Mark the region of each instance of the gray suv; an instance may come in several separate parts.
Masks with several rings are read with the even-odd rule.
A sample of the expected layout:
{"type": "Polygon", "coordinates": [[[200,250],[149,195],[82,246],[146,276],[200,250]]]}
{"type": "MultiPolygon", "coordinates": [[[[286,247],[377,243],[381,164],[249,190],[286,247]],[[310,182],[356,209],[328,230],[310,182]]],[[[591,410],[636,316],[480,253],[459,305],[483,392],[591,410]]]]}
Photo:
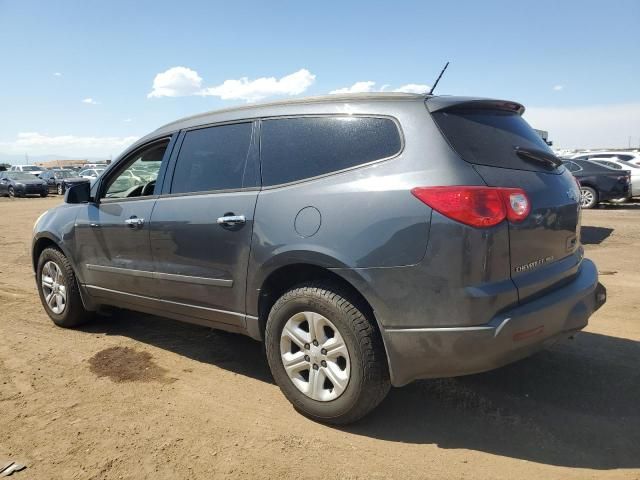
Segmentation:
{"type": "Polygon", "coordinates": [[[604,303],[606,295],[592,262],[584,258],[580,238],[579,190],[575,180],[521,116],[525,108],[516,102],[473,98],[384,93],[299,99],[263,105],[251,105],[194,116],[166,125],[138,141],[107,168],[91,187],[86,183],[68,189],[64,204],[45,213],[35,223],[32,256],[42,304],[57,326],[74,327],[105,307],[115,306],[244,334],[264,342],[273,378],[296,409],[315,420],[337,424],[352,422],[374,409],[392,386],[401,386],[417,379],[464,375],[492,369],[524,357],[585,327],[591,314],[604,303]]]}

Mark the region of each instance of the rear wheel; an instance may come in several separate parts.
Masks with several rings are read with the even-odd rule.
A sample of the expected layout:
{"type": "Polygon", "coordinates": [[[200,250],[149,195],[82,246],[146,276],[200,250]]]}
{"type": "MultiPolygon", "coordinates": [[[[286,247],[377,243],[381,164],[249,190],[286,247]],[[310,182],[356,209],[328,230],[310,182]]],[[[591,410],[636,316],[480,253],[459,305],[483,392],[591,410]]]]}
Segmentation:
{"type": "Polygon", "coordinates": [[[44,192],[40,194],[41,198],[42,196],[43,198],[48,196],[48,192],[44,192]]]}
{"type": "Polygon", "coordinates": [[[57,194],[60,195],[64,194],[64,188],[62,184],[58,184],[57,187],[57,194]]]}
{"type": "Polygon", "coordinates": [[[268,317],[265,335],[266,352],[273,376],[283,393],[298,411],[314,420],[334,424],[346,424],[357,420],[373,410],[385,397],[390,387],[389,376],[385,353],[379,333],[370,319],[344,294],[330,285],[305,284],[286,292],[274,305],[268,317]]]}
{"type": "Polygon", "coordinates": [[[15,198],[16,196],[15,190],[13,186],[9,186],[8,191],[9,197],[15,198]]]}
{"type": "Polygon", "coordinates": [[[585,186],[581,186],[580,189],[581,196],[580,197],[581,207],[584,209],[590,209],[594,207],[598,204],[598,195],[595,189],[585,186]]]}
{"type": "Polygon", "coordinates": [[[37,270],[37,285],[40,298],[45,310],[53,322],[58,326],[67,328],[79,325],[90,319],[91,314],[84,309],[80,295],[76,278],[70,263],[63,253],[53,248],[47,248],[40,254],[37,270]]]}

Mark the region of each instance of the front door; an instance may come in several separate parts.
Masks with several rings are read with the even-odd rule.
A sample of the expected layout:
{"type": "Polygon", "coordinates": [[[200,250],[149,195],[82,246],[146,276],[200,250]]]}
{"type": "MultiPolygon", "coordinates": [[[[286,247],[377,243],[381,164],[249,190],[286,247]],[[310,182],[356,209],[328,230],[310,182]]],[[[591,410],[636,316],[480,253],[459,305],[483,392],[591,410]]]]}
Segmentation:
{"type": "Polygon", "coordinates": [[[116,167],[106,173],[99,186],[97,202],[87,204],[86,209],[79,214],[76,223],[76,256],[81,275],[90,293],[103,299],[134,303],[138,303],[139,297],[154,297],[154,269],[149,240],[149,225],[153,208],[156,201],[155,182],[169,143],[167,138],[137,150],[118,163],[116,167]],[[144,178],[131,175],[132,170],[141,170],[149,173],[144,178]]]}
{"type": "Polygon", "coordinates": [[[249,122],[189,130],[185,133],[178,152],[168,170],[165,189],[155,205],[150,224],[151,247],[157,274],[156,293],[163,302],[163,307],[172,312],[219,323],[238,326],[244,325],[246,276],[253,225],[253,217],[258,193],[257,146],[253,123],[249,122]]]}

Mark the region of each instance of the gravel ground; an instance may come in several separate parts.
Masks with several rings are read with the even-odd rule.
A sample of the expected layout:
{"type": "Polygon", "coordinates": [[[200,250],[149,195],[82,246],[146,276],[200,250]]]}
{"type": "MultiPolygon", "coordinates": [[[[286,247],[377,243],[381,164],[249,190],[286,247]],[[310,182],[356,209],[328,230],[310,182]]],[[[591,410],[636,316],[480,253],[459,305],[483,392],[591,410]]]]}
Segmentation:
{"type": "Polygon", "coordinates": [[[56,329],[43,311],[36,292],[30,264],[29,244],[33,222],[41,212],[61,202],[57,197],[42,199],[0,199],[0,460],[16,460],[29,466],[15,479],[75,479],[316,478],[320,479],[431,478],[640,478],[640,204],[583,212],[583,238],[588,256],[596,261],[609,295],[608,303],[593,316],[585,332],[529,359],[492,372],[455,379],[416,382],[404,388],[392,390],[382,406],[356,425],[338,429],[314,423],[297,414],[273,384],[260,344],[247,338],[132,312],[123,311],[75,330],[56,329]]]}

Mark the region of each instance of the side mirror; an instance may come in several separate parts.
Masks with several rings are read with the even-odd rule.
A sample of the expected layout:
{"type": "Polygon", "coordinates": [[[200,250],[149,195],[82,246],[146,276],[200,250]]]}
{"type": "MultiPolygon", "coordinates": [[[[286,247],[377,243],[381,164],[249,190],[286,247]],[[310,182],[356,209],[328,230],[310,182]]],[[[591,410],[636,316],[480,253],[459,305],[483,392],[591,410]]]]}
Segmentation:
{"type": "Polygon", "coordinates": [[[74,204],[87,203],[91,201],[90,191],[90,187],[88,182],[84,182],[72,186],[67,189],[65,195],[65,203],[74,204]]]}

